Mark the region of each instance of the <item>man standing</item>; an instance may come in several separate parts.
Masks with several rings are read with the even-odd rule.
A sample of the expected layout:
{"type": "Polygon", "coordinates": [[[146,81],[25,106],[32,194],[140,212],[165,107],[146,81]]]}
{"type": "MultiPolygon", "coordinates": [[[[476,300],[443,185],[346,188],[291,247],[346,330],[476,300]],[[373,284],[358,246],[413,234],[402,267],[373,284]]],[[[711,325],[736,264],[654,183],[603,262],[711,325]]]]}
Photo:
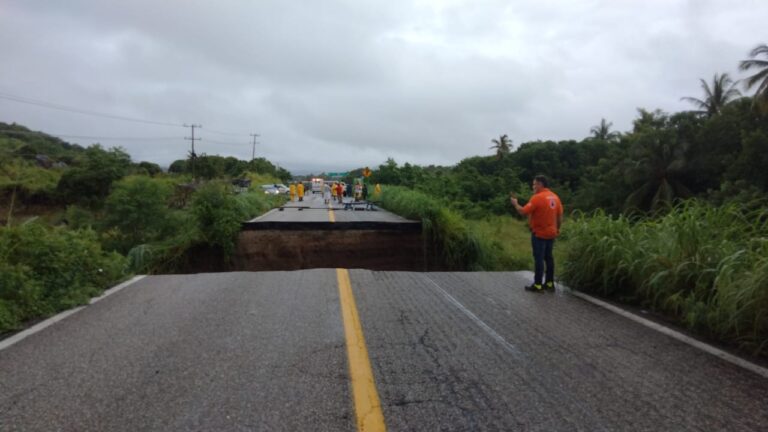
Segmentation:
{"type": "Polygon", "coordinates": [[[343,195],[344,189],[341,183],[339,181],[336,186],[336,193],[338,200],[339,204],[343,204],[343,195]]]}
{"type": "Polygon", "coordinates": [[[532,248],[535,265],[535,275],[533,284],[524,288],[528,291],[540,291],[544,288],[554,290],[554,264],[553,251],[554,239],[559,235],[563,216],[563,210],[561,202],[558,196],[548,188],[548,180],[544,175],[539,175],[534,178],[532,185],[534,194],[525,206],[520,206],[516,197],[512,196],[510,201],[520,215],[528,216],[530,228],[532,232],[532,248]],[[546,263],[546,277],[542,286],[542,277],[546,263]]]}

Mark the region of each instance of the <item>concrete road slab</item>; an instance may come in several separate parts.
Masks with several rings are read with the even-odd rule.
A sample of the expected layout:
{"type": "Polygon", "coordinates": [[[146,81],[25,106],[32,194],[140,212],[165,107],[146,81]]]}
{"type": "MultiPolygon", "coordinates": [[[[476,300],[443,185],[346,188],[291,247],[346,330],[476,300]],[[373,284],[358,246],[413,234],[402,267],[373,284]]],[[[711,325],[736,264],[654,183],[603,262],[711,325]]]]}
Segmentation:
{"type": "MultiPolygon", "coordinates": [[[[393,223],[397,224],[409,222],[419,224],[415,221],[410,221],[402,217],[382,209],[374,211],[346,210],[338,203],[326,205],[321,196],[307,196],[303,202],[289,202],[281,209],[274,209],[262,215],[247,222],[246,225],[250,225],[262,223],[277,222],[295,223],[299,222],[308,223],[329,223],[333,220],[338,223],[351,222],[362,222],[393,223]]],[[[345,202],[350,202],[350,199],[345,199],[345,202]]]]}

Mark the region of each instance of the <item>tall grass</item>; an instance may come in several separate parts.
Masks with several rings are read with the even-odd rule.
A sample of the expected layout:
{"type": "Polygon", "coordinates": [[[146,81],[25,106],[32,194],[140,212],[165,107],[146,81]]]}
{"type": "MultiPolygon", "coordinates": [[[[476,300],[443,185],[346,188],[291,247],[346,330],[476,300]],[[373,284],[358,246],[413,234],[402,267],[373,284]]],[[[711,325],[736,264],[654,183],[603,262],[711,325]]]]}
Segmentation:
{"type": "Polygon", "coordinates": [[[569,224],[569,246],[562,273],[563,279],[574,288],[642,305],[677,319],[689,328],[763,355],[768,354],[768,208],[753,210],[733,204],[715,207],[696,201],[688,201],[678,205],[664,216],[635,220],[622,216],[612,217],[600,212],[575,218],[569,224]]]}
{"type": "Polygon", "coordinates": [[[380,199],[382,207],[406,218],[421,221],[429,255],[428,260],[430,267],[454,270],[494,270],[499,267],[500,245],[481,235],[470,227],[465,219],[436,199],[426,194],[401,187],[387,186],[382,192],[380,199]]]}
{"type": "MultiPolygon", "coordinates": [[[[501,250],[498,256],[499,270],[511,271],[524,270],[533,270],[534,264],[531,246],[531,233],[526,220],[510,215],[492,215],[476,220],[468,220],[470,226],[483,236],[491,239],[500,246],[501,250]]],[[[568,224],[566,221],[561,236],[555,241],[554,254],[556,269],[564,261],[568,243],[567,238],[568,224]]]]}

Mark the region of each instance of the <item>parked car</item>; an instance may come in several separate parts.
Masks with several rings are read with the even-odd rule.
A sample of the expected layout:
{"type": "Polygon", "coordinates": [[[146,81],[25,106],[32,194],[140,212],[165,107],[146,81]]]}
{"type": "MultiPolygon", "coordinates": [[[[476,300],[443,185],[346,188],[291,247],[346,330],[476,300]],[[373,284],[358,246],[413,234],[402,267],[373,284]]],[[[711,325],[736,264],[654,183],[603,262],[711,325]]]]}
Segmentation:
{"type": "Polygon", "coordinates": [[[281,193],[279,189],[273,184],[263,184],[265,185],[261,185],[261,187],[265,194],[270,195],[277,195],[281,193]]]}

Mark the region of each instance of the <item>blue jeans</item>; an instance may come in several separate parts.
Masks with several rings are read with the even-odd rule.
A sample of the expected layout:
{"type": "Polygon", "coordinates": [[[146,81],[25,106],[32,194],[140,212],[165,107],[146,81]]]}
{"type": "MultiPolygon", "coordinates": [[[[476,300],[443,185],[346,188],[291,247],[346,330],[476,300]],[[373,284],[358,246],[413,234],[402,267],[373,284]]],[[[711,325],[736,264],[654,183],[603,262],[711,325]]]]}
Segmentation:
{"type": "Polygon", "coordinates": [[[554,239],[541,239],[532,234],[531,238],[535,269],[534,284],[542,284],[542,277],[544,273],[545,263],[546,265],[546,282],[554,282],[554,267],[555,269],[553,254],[554,239]]]}

